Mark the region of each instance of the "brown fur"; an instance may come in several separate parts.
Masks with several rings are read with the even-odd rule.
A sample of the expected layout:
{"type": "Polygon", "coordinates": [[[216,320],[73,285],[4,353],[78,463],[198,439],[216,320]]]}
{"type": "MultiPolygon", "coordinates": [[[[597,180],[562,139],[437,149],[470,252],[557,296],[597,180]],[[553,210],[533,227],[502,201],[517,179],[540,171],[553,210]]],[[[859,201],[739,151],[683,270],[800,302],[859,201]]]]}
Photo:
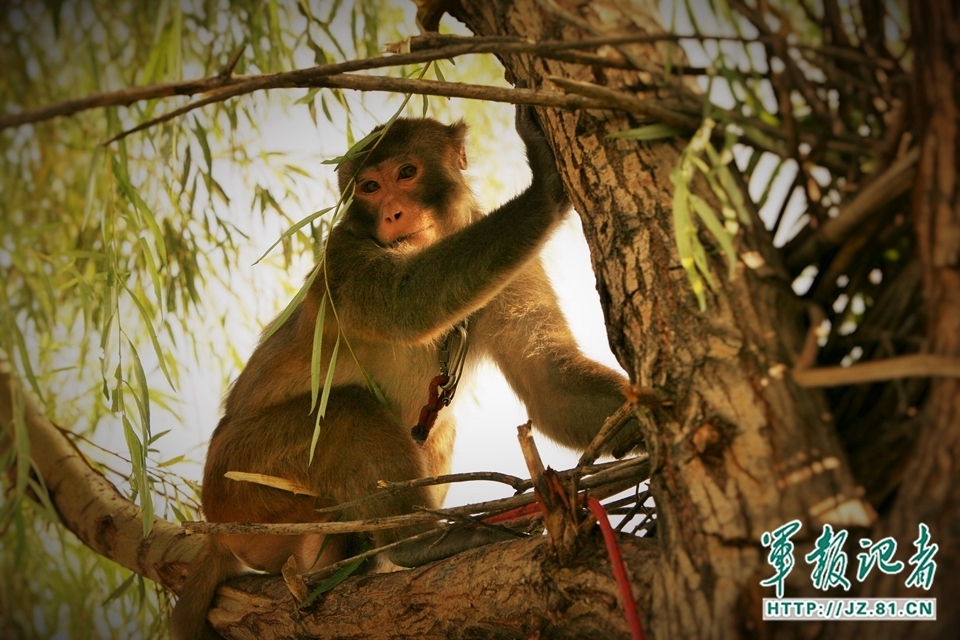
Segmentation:
{"type": "MultiPolygon", "coordinates": [[[[355,201],[328,238],[325,276],[319,275],[301,305],[281,328],[260,344],[226,398],[224,415],[210,442],[201,498],[208,521],[307,522],[320,520],[313,499],[254,484],[226,480],[224,472],[241,471],[279,476],[316,489],[321,504],[340,504],[374,492],[380,480],[399,481],[449,472],[454,430],[450,409],[442,412],[424,447],[417,446],[409,433],[426,398],[427,383],[437,372],[437,343],[457,322],[470,317],[471,358],[492,357],[527,407],[536,426],[556,441],[573,448],[585,448],[608,415],[622,404],[620,375],[584,357],[577,348],[538,258],[538,251],[569,207],[550,149],[529,109],[519,109],[517,127],[526,145],[534,181],[523,194],[483,217],[463,176],[465,124],[446,126],[432,120],[397,120],[373,151],[340,167],[341,189],[356,177],[355,201]],[[324,329],[322,373],[341,328],[358,360],[383,392],[388,405],[381,405],[366,389],[363,373],[346,349],[341,349],[313,463],[307,464],[316,415],[310,413],[310,365],[315,321],[327,284],[340,324],[328,304],[324,329]]],[[[176,639],[215,637],[204,618],[219,583],[244,565],[276,574],[292,554],[303,570],[333,562],[355,547],[355,540],[343,538],[329,542],[319,558],[322,536],[211,536],[181,594],[171,628],[176,639]]],[[[343,512],[344,520],[408,513],[417,505],[436,508],[442,504],[445,488],[426,488],[399,493],[343,512]]],[[[470,532],[420,547],[402,547],[389,558],[408,567],[496,538],[470,532]]],[[[373,535],[376,545],[391,542],[412,531],[382,531],[373,535]]]]}

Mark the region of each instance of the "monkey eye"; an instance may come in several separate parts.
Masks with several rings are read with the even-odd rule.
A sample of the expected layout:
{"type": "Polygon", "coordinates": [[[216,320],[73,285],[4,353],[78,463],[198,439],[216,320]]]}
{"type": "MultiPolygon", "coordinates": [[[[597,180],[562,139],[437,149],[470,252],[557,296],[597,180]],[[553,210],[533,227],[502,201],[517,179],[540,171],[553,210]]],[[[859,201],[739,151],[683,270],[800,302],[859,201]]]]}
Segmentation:
{"type": "Polygon", "coordinates": [[[378,183],[371,180],[369,180],[364,182],[359,185],[359,189],[362,193],[369,194],[375,193],[380,187],[378,183]]]}
{"type": "Polygon", "coordinates": [[[417,174],[417,169],[414,165],[408,164],[401,167],[398,174],[399,179],[409,179],[413,177],[417,174]]]}

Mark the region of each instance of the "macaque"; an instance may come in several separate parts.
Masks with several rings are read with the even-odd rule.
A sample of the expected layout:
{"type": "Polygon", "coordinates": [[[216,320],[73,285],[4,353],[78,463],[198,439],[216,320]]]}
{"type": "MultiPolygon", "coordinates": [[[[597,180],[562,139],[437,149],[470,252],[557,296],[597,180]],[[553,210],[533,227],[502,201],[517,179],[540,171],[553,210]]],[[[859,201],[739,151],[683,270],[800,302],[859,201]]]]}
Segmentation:
{"type": "MultiPolygon", "coordinates": [[[[517,110],[517,129],[526,147],[533,182],[524,192],[487,215],[481,213],[464,175],[466,124],[447,125],[431,119],[397,119],[372,149],[342,164],[337,173],[342,191],[353,183],[353,202],[327,238],[325,262],[299,307],[273,334],[261,342],[226,397],[223,417],[211,439],[203,478],[202,507],[209,522],[324,522],[338,516],[315,511],[320,506],[342,504],[376,492],[378,481],[400,481],[449,473],[455,428],[452,409],[443,410],[422,446],[410,434],[427,399],[428,382],[438,373],[438,346],[457,323],[469,318],[469,354],[464,379],[478,358],[492,358],[526,407],[535,427],[560,444],[582,450],[624,400],[621,391],[626,382],[619,374],[585,357],[576,345],[540,261],[538,252],[570,208],[554,157],[530,107],[517,110]],[[317,313],[326,292],[331,297],[326,308],[320,372],[325,374],[339,331],[349,340],[354,357],[341,345],[313,462],[308,464],[316,414],[311,412],[311,362],[317,313]],[[316,490],[317,498],[223,477],[229,470],[278,476],[316,490]],[[382,391],[385,405],[368,390],[364,370],[382,391]]],[[[303,572],[346,558],[358,547],[358,536],[282,536],[210,535],[192,568],[173,616],[171,631],[177,640],[218,637],[205,620],[218,584],[247,567],[276,574],[292,555],[303,572]]],[[[408,490],[342,510],[339,517],[346,520],[405,514],[417,507],[440,508],[447,488],[438,486],[408,490]]],[[[415,566],[491,540],[490,527],[388,552],[388,560],[400,565],[415,566]]],[[[378,546],[407,537],[416,530],[374,531],[371,541],[378,546]]],[[[606,451],[634,437],[632,424],[606,451]]]]}

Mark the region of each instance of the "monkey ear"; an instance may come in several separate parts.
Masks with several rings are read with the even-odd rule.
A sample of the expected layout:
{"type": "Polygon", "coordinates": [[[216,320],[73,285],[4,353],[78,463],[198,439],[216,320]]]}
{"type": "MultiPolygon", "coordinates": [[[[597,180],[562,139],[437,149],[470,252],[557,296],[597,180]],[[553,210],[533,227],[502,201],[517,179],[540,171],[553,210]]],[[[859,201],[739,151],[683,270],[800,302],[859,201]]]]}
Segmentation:
{"type": "Polygon", "coordinates": [[[462,119],[448,126],[450,136],[451,146],[456,155],[459,169],[464,171],[467,167],[467,158],[465,148],[467,125],[462,119]]]}

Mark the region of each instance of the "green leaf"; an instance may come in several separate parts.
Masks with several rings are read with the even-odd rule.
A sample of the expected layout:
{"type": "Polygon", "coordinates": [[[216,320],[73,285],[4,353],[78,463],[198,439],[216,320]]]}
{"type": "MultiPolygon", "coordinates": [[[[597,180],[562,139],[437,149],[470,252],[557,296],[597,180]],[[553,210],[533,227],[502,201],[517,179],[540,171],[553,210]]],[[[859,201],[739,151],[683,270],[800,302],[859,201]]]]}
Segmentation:
{"type": "Polygon", "coordinates": [[[300,610],[308,605],[320,595],[334,588],[355,572],[365,559],[361,558],[338,570],[314,590],[299,606],[300,610]]]}
{"type": "Polygon", "coordinates": [[[719,220],[710,206],[701,198],[694,194],[690,194],[690,201],[699,218],[703,221],[706,227],[718,242],[727,259],[728,265],[728,277],[732,278],[735,273],[737,258],[737,254],[732,242],[730,235],[719,220]]]}
{"type": "Polygon", "coordinates": [[[333,379],[337,362],[340,340],[342,332],[339,332],[328,364],[328,368],[319,407],[317,409],[317,414],[309,452],[308,465],[312,463],[315,453],[316,446],[319,438],[321,426],[321,419],[325,414],[325,412],[333,384],[333,379]]]}
{"type": "Polygon", "coordinates": [[[324,322],[328,296],[329,292],[324,292],[316,318],[312,352],[311,357],[311,412],[315,409],[319,393],[320,368],[324,322]]]}
{"type": "Polygon", "coordinates": [[[152,253],[148,245],[142,236],[138,236],[138,242],[145,259],[146,266],[154,288],[158,306],[162,307],[162,286],[156,263],[152,253]]]}
{"type": "Polygon", "coordinates": [[[102,153],[102,149],[98,144],[94,149],[93,155],[90,159],[90,163],[88,172],[82,219],[80,229],[86,228],[92,206],[95,191],[96,179],[99,173],[99,166],[102,153]]]}
{"type": "Polygon", "coordinates": [[[675,239],[681,264],[685,271],[692,288],[697,298],[700,310],[705,312],[706,306],[702,280],[697,271],[692,241],[691,237],[694,233],[690,216],[688,199],[689,191],[680,171],[680,163],[671,171],[671,180],[674,184],[673,212],[675,239]]]}
{"type": "Polygon", "coordinates": [[[156,354],[159,365],[167,381],[174,390],[176,386],[168,369],[162,350],[152,323],[152,319],[146,308],[137,295],[132,292],[128,287],[126,289],[140,313],[156,354]]]}
{"type": "MultiPolygon", "coordinates": [[[[337,362],[341,336],[343,332],[339,332],[328,365],[328,369],[318,410],[318,414],[321,416],[325,415],[325,412],[333,384],[333,380],[337,362]]],[[[317,434],[315,432],[313,445],[315,443],[317,434]]]]}
{"type": "Polygon", "coordinates": [[[316,96],[320,89],[321,88],[310,88],[304,96],[296,100],[293,104],[310,104],[314,102],[316,96]]]}
{"type": "Polygon", "coordinates": [[[277,318],[272,322],[261,341],[264,342],[271,336],[283,325],[297,307],[308,292],[323,265],[317,265],[312,271],[308,279],[295,295],[277,318]]]}
{"type": "Polygon", "coordinates": [[[128,339],[128,344],[133,358],[134,368],[134,376],[138,387],[134,390],[134,397],[139,409],[141,422],[142,436],[142,442],[146,443],[150,443],[150,420],[149,389],[146,378],[139,355],[133,342],[128,339]]]}
{"type": "Polygon", "coordinates": [[[335,207],[327,207],[327,208],[317,211],[305,217],[285,231],[253,264],[257,264],[261,261],[278,245],[285,240],[291,237],[302,228],[331,211],[335,207]]]}
{"type": "Polygon", "coordinates": [[[137,574],[130,571],[130,575],[102,601],[101,606],[105,606],[122,595],[132,585],[137,574]]]}

